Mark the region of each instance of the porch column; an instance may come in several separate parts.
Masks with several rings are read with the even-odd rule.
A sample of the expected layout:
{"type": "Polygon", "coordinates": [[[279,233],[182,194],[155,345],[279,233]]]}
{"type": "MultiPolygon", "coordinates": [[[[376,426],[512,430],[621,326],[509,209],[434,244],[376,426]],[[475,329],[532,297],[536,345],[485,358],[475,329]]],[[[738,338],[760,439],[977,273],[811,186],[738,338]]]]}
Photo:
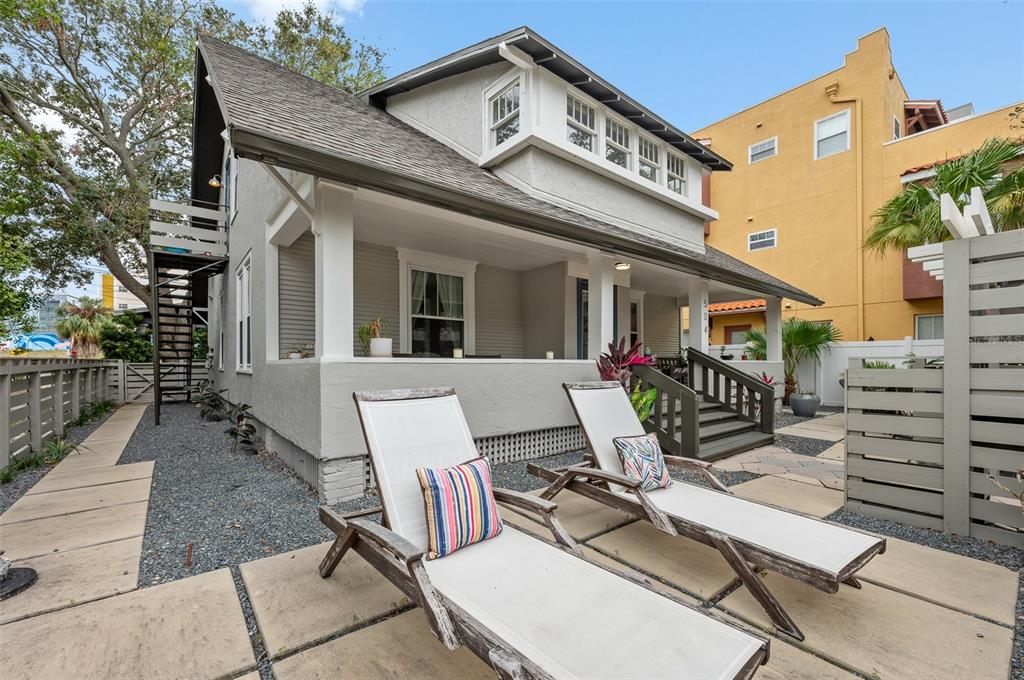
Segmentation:
{"type": "Polygon", "coordinates": [[[709,350],[708,280],[700,278],[691,278],[689,281],[688,296],[689,320],[688,346],[706,354],[709,350]]]}
{"type": "Polygon", "coordinates": [[[608,344],[614,341],[614,329],[613,325],[614,315],[614,258],[601,253],[588,254],[588,358],[595,359],[607,348],[608,344]]]}
{"type": "Polygon", "coordinates": [[[352,190],[324,180],[316,180],[312,229],[315,241],[316,357],[353,357],[354,318],[353,289],[354,211],[352,190]]]}
{"type": "Polygon", "coordinates": [[[781,298],[773,296],[766,296],[766,338],[767,342],[766,355],[766,361],[782,362],[782,303],[781,298]]]}

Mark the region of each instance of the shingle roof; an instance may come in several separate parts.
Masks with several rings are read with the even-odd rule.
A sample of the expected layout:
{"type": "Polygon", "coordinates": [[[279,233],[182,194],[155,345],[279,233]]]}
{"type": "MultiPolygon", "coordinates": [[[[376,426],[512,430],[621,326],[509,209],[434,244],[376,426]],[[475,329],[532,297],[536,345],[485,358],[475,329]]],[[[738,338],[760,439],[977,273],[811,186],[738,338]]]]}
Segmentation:
{"type": "Polygon", "coordinates": [[[203,35],[198,45],[227,126],[233,138],[240,132],[303,152],[327,156],[340,162],[365,168],[367,173],[380,172],[491,206],[504,214],[517,213],[556,223],[607,241],[609,236],[628,253],[641,255],[677,268],[686,267],[705,275],[714,269],[713,278],[814,304],[822,303],[812,295],[709,246],[704,254],[580,214],[526,194],[443,144],[386,113],[345,92],[306,77],[229,44],[203,35]]]}

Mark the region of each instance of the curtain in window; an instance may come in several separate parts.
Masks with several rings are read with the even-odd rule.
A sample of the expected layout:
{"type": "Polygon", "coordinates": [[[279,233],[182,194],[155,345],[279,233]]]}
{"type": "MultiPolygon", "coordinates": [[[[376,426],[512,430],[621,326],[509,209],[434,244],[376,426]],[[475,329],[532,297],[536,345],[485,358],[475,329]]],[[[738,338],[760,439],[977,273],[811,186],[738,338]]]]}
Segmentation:
{"type": "Polygon", "coordinates": [[[462,278],[457,276],[437,274],[437,286],[439,302],[439,308],[438,315],[451,318],[463,318],[462,278]]]}
{"type": "Polygon", "coordinates": [[[411,287],[412,305],[412,314],[426,314],[426,292],[428,276],[427,272],[416,270],[412,270],[412,283],[411,287]]]}

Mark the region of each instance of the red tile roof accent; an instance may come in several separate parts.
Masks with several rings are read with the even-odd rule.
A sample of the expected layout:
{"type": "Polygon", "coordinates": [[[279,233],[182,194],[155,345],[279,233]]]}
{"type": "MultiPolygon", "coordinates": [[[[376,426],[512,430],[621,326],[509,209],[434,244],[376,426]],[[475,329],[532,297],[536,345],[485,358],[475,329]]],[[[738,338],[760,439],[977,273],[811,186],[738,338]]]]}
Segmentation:
{"type": "Polygon", "coordinates": [[[766,299],[753,299],[749,300],[721,303],[709,304],[708,309],[709,313],[743,310],[747,309],[754,310],[762,309],[766,307],[766,299]]]}

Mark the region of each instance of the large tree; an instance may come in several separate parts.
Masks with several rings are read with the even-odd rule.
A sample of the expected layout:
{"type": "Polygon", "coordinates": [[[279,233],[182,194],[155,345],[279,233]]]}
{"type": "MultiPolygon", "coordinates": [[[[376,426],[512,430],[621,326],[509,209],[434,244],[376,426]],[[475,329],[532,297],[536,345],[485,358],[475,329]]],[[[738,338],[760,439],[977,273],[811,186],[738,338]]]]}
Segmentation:
{"type": "Polygon", "coordinates": [[[1024,229],[1024,166],[1012,167],[1022,151],[1022,142],[997,138],[990,140],[969,154],[937,164],[933,178],[926,182],[910,182],[873,214],[874,221],[865,241],[865,247],[880,253],[903,250],[908,247],[941,242],[951,237],[940,219],[940,196],[948,192],[961,210],[970,199],[970,190],[975,187],[981,188],[996,231],[1024,229]]]}
{"type": "Polygon", "coordinates": [[[80,263],[95,257],[133,294],[148,301],[148,286],[135,275],[143,270],[148,249],[147,200],[153,196],[183,198],[188,191],[195,36],[201,31],[224,38],[333,86],[353,92],[380,81],[384,75],[382,51],[350,38],[336,15],[320,12],[311,0],[302,9],[281,11],[272,26],[244,22],[208,1],[194,0],[0,0],[0,196],[11,198],[0,205],[4,274],[0,287],[0,301],[10,300],[15,310],[36,283],[51,282],[54,288],[87,274],[80,263]],[[19,274],[9,278],[7,267],[19,274]]]}

